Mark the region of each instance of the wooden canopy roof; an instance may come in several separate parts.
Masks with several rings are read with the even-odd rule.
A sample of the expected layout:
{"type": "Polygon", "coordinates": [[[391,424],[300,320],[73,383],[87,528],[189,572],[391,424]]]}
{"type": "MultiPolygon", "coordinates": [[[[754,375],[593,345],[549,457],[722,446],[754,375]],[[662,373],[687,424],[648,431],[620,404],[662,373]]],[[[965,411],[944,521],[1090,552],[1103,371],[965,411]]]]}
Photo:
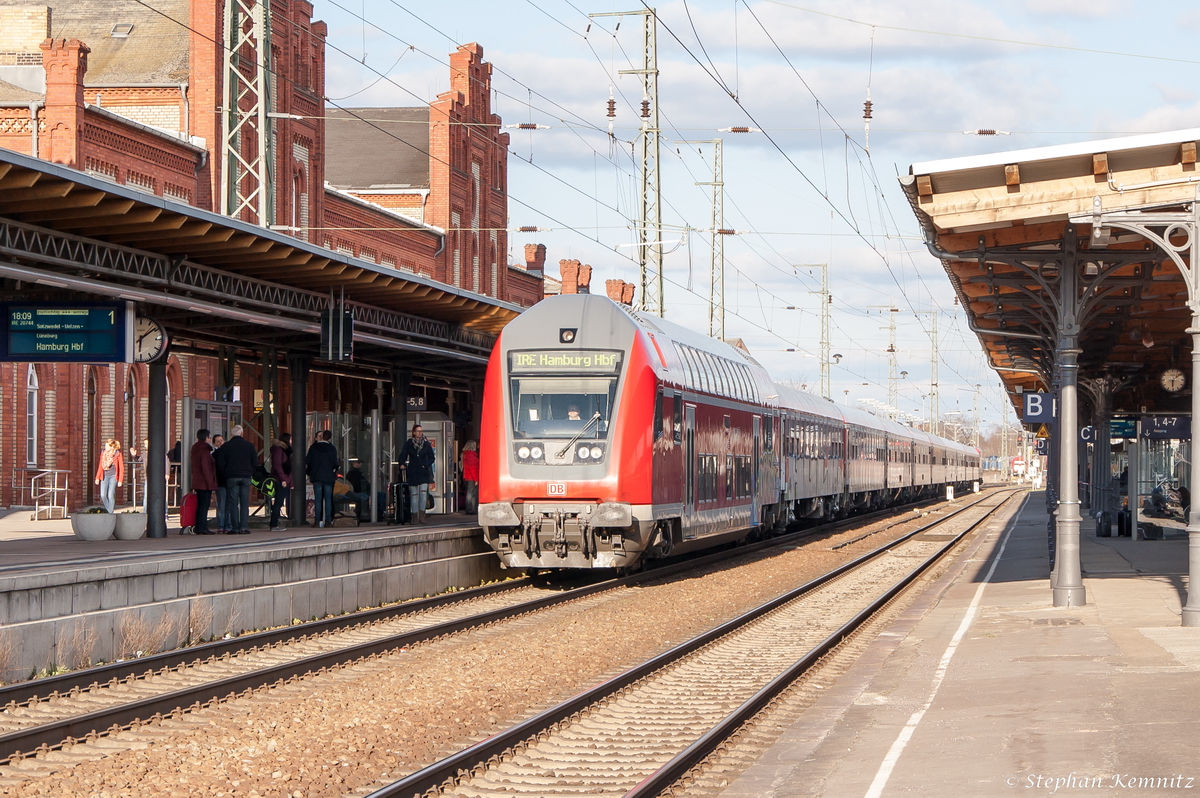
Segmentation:
{"type": "MultiPolygon", "coordinates": [[[[0,148],[0,216],[62,233],[192,262],[249,278],[312,292],[344,291],[347,300],[446,323],[493,336],[521,311],[521,307],[418,275],[332,251],[285,234],[91,176],[72,169],[0,148]]],[[[440,231],[412,223],[412,235],[441,236],[440,231]]]]}
{"type": "Polygon", "coordinates": [[[1058,344],[1061,271],[1065,263],[1075,262],[1085,312],[1080,318],[1081,377],[1115,375],[1130,386],[1117,405],[1170,412],[1184,407],[1181,395],[1166,393],[1158,384],[1161,371],[1184,364],[1190,347],[1187,285],[1172,261],[1150,241],[1137,234],[1100,229],[1095,236],[1086,217],[1096,209],[1184,208],[1195,201],[1200,174],[1195,165],[1200,128],[915,164],[899,180],[924,231],[929,250],[941,260],[985,352],[1016,402],[1015,389],[1042,390],[1048,386],[1058,344]]]}

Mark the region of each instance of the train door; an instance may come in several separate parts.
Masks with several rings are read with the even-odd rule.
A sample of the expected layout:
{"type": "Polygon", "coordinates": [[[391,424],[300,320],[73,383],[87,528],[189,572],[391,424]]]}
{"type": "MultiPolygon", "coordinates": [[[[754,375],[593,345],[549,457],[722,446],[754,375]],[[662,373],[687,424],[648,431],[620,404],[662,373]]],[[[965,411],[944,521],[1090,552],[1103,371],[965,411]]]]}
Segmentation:
{"type": "Polygon", "coordinates": [[[760,445],[762,417],[756,415],[753,419],[753,466],[751,470],[751,492],[752,502],[750,522],[752,526],[757,526],[760,520],[761,501],[758,488],[761,453],[760,445]]]}
{"type": "MultiPolygon", "coordinates": [[[[682,512],[682,531],[685,539],[696,537],[696,530],[694,518],[696,503],[696,460],[695,445],[696,405],[685,405],[684,424],[684,453],[685,489],[684,504],[682,512]]],[[[681,393],[675,401],[682,401],[681,393]]]]}

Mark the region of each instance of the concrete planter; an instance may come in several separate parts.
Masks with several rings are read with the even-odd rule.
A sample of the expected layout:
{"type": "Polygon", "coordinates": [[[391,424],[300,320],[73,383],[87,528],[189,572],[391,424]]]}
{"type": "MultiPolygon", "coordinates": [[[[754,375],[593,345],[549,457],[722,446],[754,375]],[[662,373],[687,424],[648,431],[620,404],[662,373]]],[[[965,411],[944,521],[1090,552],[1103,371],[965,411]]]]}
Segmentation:
{"type": "Polygon", "coordinates": [[[107,513],[97,513],[93,514],[75,514],[71,515],[72,528],[76,536],[83,540],[90,541],[104,541],[112,537],[117,523],[117,516],[107,513]]]}
{"type": "Polygon", "coordinates": [[[140,539],[145,536],[147,525],[147,514],[140,512],[126,512],[114,515],[116,520],[114,533],[115,539],[126,540],[135,540],[140,539]]]}

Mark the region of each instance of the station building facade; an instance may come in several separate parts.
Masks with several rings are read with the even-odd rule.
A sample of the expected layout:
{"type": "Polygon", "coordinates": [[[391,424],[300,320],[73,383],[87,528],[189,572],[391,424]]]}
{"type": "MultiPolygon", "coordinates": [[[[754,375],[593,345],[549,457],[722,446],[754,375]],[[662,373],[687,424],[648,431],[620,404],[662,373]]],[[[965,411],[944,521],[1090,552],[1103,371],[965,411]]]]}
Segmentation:
{"type": "MultiPolygon", "coordinates": [[[[305,0],[271,0],[273,228],[329,249],[499,299],[527,306],[543,296],[541,272],[507,263],[507,135],[490,107],[491,68],[477,44],[462,45],[450,56],[450,89],[422,108],[335,110],[324,106],[326,24],[312,19],[313,6],[305,0]],[[404,136],[378,131],[376,120],[405,119],[404,136]],[[381,136],[380,148],[366,148],[354,139],[366,128],[381,136]]],[[[0,147],[72,167],[102,180],[220,213],[221,186],[224,6],[221,0],[160,0],[153,10],[132,0],[73,0],[57,4],[6,0],[0,5],[0,147]]],[[[144,364],[107,365],[4,363],[0,365],[0,505],[30,504],[30,475],[54,469],[69,474],[71,508],[94,501],[92,475],[103,440],[114,437],[126,447],[143,439],[147,426],[147,376],[144,364]]],[[[167,362],[169,448],[180,438],[183,397],[211,399],[237,388],[250,420],[262,372],[246,363],[234,366],[200,354],[179,352],[167,362]]],[[[347,378],[314,372],[309,389],[309,411],[337,413],[350,406],[364,414],[377,399],[347,378]]],[[[45,197],[47,218],[87,213],[86,198],[45,197]]],[[[454,413],[454,398],[432,391],[428,407],[454,413]]],[[[289,385],[282,380],[279,397],[287,408],[289,385]]],[[[292,429],[285,417],[279,429],[292,429]]]]}

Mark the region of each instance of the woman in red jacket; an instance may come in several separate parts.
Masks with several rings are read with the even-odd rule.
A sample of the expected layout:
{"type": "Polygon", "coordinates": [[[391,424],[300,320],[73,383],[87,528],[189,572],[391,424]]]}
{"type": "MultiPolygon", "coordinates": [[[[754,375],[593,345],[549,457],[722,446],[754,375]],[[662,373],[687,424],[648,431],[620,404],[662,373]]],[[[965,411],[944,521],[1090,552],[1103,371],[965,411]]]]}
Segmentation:
{"type": "Polygon", "coordinates": [[[462,473],[466,486],[466,501],[464,510],[465,514],[473,515],[477,513],[479,469],[479,458],[476,441],[470,440],[465,444],[462,459],[462,473]]]}
{"type": "Polygon", "coordinates": [[[110,438],[105,444],[95,476],[95,484],[100,486],[101,500],[107,512],[112,513],[115,507],[115,500],[116,488],[123,485],[124,475],[124,464],[119,441],[110,438]]]}

